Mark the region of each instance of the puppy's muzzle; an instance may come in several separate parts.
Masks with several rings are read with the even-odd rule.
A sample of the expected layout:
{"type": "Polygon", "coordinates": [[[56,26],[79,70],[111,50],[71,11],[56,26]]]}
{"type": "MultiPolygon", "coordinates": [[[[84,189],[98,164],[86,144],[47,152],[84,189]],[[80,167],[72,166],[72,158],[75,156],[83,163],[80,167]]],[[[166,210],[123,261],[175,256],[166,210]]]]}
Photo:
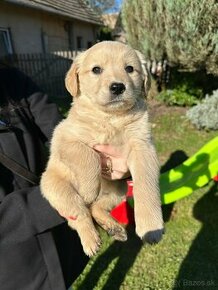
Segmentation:
{"type": "Polygon", "coordinates": [[[110,91],[112,94],[117,96],[118,95],[122,94],[126,89],[125,85],[122,83],[115,83],[115,82],[111,84],[109,90],[110,88],[110,91]]]}

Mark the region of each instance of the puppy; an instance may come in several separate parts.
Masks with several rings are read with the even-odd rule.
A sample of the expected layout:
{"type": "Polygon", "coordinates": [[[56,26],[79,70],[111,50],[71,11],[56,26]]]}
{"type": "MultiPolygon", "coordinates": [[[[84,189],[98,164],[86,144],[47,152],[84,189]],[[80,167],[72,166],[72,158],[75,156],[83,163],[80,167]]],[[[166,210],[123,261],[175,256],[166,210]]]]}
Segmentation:
{"type": "Polygon", "coordinates": [[[41,189],[44,196],[56,210],[68,219],[69,226],[78,232],[85,253],[89,256],[95,255],[99,248],[101,243],[99,235],[93,223],[93,219],[111,235],[117,240],[124,241],[128,238],[125,229],[110,216],[109,211],[124,199],[126,190],[126,182],[122,180],[110,181],[101,177],[100,155],[92,149],[94,145],[101,144],[122,145],[128,157],[127,162],[134,184],[134,210],[137,236],[150,243],[156,243],[161,239],[163,231],[163,224],[159,192],[159,166],[151,136],[147,110],[144,100],[148,80],[148,76],[141,63],[141,55],[126,45],[117,42],[105,41],[97,44],[77,56],[66,76],[66,87],[74,98],[74,103],[69,112],[68,117],[55,128],[51,144],[51,152],[49,161],[41,180],[41,189]]]}

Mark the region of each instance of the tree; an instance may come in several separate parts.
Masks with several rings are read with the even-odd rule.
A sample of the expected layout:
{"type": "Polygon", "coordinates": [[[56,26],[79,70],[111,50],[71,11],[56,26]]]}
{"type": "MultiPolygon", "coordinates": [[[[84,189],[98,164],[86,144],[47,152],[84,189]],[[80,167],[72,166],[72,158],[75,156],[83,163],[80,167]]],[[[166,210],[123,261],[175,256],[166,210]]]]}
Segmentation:
{"type": "Polygon", "coordinates": [[[114,7],[115,5],[115,0],[89,0],[87,1],[89,5],[90,5],[92,9],[96,11],[98,14],[102,14],[106,12],[110,9],[114,7]]]}
{"type": "Polygon", "coordinates": [[[213,73],[218,75],[218,28],[217,24],[218,4],[216,0],[127,0],[124,3],[122,11],[122,17],[124,28],[126,31],[128,42],[134,47],[141,50],[147,58],[160,60],[166,57],[172,65],[176,65],[184,69],[191,71],[204,69],[209,73],[213,73]]]}
{"type": "Polygon", "coordinates": [[[162,24],[163,20],[162,8],[161,1],[138,0],[134,0],[130,1],[126,0],[124,3],[122,11],[122,16],[123,24],[127,34],[127,39],[130,44],[144,53],[147,58],[160,60],[164,54],[164,47],[163,38],[164,28],[162,24]]]}

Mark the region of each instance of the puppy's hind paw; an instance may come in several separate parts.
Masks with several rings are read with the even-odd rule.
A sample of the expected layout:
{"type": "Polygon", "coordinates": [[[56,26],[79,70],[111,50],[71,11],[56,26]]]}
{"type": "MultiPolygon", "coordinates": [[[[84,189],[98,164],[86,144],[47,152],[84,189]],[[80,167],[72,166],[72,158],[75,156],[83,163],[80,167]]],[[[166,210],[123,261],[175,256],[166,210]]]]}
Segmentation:
{"type": "Polygon", "coordinates": [[[164,233],[164,229],[160,229],[156,230],[150,231],[144,234],[141,241],[146,242],[150,244],[155,244],[159,242],[161,241],[159,240],[161,240],[164,233]]]}
{"type": "Polygon", "coordinates": [[[121,226],[117,226],[115,227],[114,227],[108,230],[108,234],[114,238],[114,239],[119,241],[123,241],[123,242],[127,240],[127,234],[125,229],[121,226]]]}
{"type": "Polygon", "coordinates": [[[86,247],[88,246],[83,247],[83,249],[86,255],[90,257],[94,256],[95,255],[96,255],[100,248],[101,244],[101,243],[97,244],[93,244],[93,245],[86,247]]]}
{"type": "Polygon", "coordinates": [[[88,233],[85,237],[81,238],[81,241],[83,248],[84,251],[87,256],[91,257],[95,255],[96,255],[100,248],[101,244],[101,240],[98,234],[96,233],[92,233],[92,235],[88,235],[88,233]]]}

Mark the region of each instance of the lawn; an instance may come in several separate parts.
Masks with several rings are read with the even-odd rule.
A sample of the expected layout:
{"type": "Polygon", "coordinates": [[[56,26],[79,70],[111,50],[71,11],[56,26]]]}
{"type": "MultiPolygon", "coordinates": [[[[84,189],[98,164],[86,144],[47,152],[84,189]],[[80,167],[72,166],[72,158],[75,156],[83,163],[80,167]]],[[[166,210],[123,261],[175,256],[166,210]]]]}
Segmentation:
{"type": "MultiPolygon", "coordinates": [[[[218,185],[212,182],[205,187],[195,192],[190,196],[171,205],[163,206],[166,232],[163,239],[158,245],[152,246],[142,244],[135,234],[132,226],[128,228],[128,242],[114,242],[104,231],[100,230],[103,243],[101,250],[96,257],[92,258],[83,272],[73,285],[73,290],[98,290],[102,289],[114,290],[118,289],[127,290],[149,290],[204,289],[218,289],[218,191],[218,185]]],[[[179,164],[217,134],[217,132],[209,132],[199,131],[192,127],[186,119],[184,110],[173,107],[167,108],[156,103],[150,109],[153,134],[163,172],[179,164]]]]}

